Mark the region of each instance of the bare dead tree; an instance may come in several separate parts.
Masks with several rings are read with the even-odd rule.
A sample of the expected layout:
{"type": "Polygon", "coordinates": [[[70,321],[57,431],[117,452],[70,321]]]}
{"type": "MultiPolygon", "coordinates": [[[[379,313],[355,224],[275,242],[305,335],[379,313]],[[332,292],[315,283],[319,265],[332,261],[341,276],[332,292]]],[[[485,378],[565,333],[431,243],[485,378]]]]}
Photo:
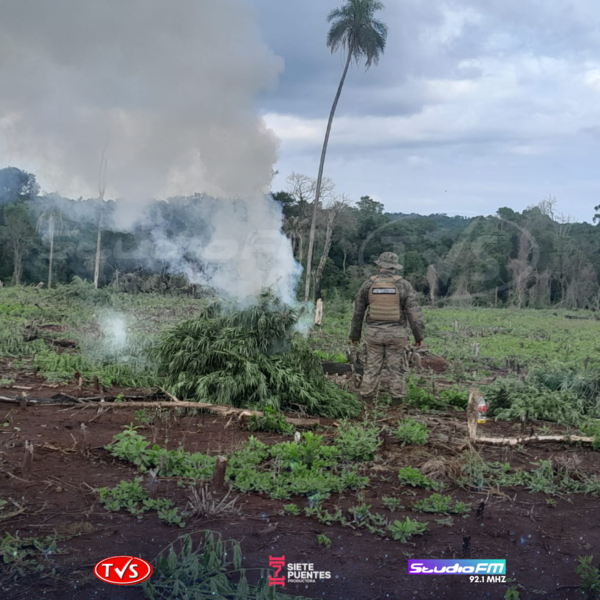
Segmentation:
{"type": "Polygon", "coordinates": [[[315,290],[320,290],[323,271],[331,249],[334,224],[337,217],[340,212],[349,203],[349,199],[346,195],[341,195],[334,200],[326,210],[327,214],[326,230],[324,248],[315,273],[315,290]]]}
{"type": "Polygon", "coordinates": [[[521,234],[519,245],[519,251],[516,259],[511,259],[509,263],[509,268],[513,277],[515,293],[515,299],[517,307],[521,308],[524,302],[528,284],[534,272],[529,260],[529,256],[531,249],[531,241],[525,234],[521,234]]]}
{"type": "Polygon", "coordinates": [[[430,264],[427,269],[426,277],[428,282],[429,288],[429,293],[431,305],[435,303],[435,297],[438,287],[438,278],[436,269],[434,264],[430,264]]]}
{"type": "Polygon", "coordinates": [[[101,251],[102,221],[103,223],[103,207],[106,184],[107,160],[105,155],[106,149],[106,145],[102,152],[99,175],[99,213],[97,239],[96,253],[94,271],[94,288],[98,290],[101,251]]]}

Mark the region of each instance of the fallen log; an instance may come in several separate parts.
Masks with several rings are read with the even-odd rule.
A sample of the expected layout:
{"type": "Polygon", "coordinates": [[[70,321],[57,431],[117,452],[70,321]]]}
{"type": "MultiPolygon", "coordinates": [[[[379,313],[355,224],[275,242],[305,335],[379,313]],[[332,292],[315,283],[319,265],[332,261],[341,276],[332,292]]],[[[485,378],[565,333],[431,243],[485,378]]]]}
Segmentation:
{"type": "Polygon", "coordinates": [[[478,421],[477,400],[479,392],[472,388],[467,408],[468,428],[470,443],[478,443],[505,446],[514,446],[529,442],[544,442],[593,443],[595,438],[591,437],[575,435],[554,435],[542,436],[534,435],[505,438],[507,437],[480,437],[477,435],[478,421]]]}
{"type": "Polygon", "coordinates": [[[513,446],[529,442],[547,442],[588,443],[593,443],[595,438],[586,436],[564,435],[538,436],[534,434],[529,436],[514,438],[478,437],[472,440],[474,442],[495,445],[506,445],[513,446]]]}
{"type": "MultiPolygon", "coordinates": [[[[253,416],[264,416],[264,412],[245,409],[240,409],[229,406],[217,405],[208,403],[190,402],[175,400],[166,402],[162,401],[151,402],[147,401],[121,402],[103,402],[102,406],[104,410],[114,409],[141,408],[152,408],[173,409],[177,408],[200,409],[224,416],[238,416],[239,419],[246,418],[253,416]]],[[[86,401],[81,399],[76,403],[63,404],[53,403],[43,403],[29,398],[28,403],[37,405],[35,407],[46,407],[69,406],[78,410],[84,410],[89,407],[98,407],[100,403],[95,401],[86,401]]],[[[320,424],[320,419],[285,417],[286,422],[296,426],[312,426],[320,424]]],[[[19,403],[20,399],[11,398],[0,396],[0,401],[4,401],[14,403],[19,403]]]]}

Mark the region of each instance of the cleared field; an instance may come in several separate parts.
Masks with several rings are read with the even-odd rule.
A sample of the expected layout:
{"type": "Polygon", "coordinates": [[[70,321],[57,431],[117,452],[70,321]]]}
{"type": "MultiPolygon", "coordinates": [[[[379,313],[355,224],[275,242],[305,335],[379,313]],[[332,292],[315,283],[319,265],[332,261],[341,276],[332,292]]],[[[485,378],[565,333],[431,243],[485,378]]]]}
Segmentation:
{"type": "MultiPolygon", "coordinates": [[[[261,598],[285,598],[260,582],[260,571],[267,573],[270,555],[313,564],[332,577],[309,587],[288,584],[284,593],[331,599],[406,598],[469,598],[571,599],[595,588],[595,569],[584,559],[600,546],[599,529],[591,524],[600,492],[599,455],[590,445],[551,443],[496,447],[468,443],[465,407],[468,388],[475,383],[489,399],[491,420],[481,427],[487,436],[577,433],[582,426],[593,436],[598,411],[597,390],[599,322],[590,314],[491,310],[426,310],[428,351],[448,360],[446,372],[413,371],[404,409],[390,409],[385,398],[354,420],[319,419],[318,426],[298,427],[285,420],[298,414],[267,410],[262,417],[215,416],[201,410],[153,408],[166,380],[158,375],[148,350],[168,327],[200,314],[209,301],[182,297],[113,295],[78,284],[47,292],[22,289],[0,289],[0,441],[0,555],[0,585],[9,598],[113,598],[113,590],[100,586],[89,566],[110,555],[131,554],[159,564],[158,553],[186,533],[199,547],[197,558],[214,563],[205,580],[236,587],[241,565],[223,555],[212,556],[204,531],[208,529],[242,542],[243,568],[248,568],[248,583],[261,598]],[[422,558],[507,558],[507,582],[471,584],[466,577],[408,577],[407,559],[422,558]],[[228,458],[224,492],[216,492],[217,505],[206,500],[218,455],[228,458]],[[31,465],[23,457],[25,441],[32,441],[34,453],[31,465]],[[143,409],[126,407],[131,398],[149,402],[143,409]],[[105,396],[105,406],[80,404],[105,396]],[[298,444],[293,440],[297,427],[302,435],[298,444]],[[20,405],[24,394],[31,404],[20,405]]],[[[349,326],[349,306],[335,303],[326,309],[324,327],[312,333],[309,342],[323,357],[343,361],[349,326]]],[[[180,555],[154,579],[158,588],[126,588],[118,598],[179,598],[169,586],[175,573],[199,598],[212,597],[183,575],[190,558],[180,555]]]]}

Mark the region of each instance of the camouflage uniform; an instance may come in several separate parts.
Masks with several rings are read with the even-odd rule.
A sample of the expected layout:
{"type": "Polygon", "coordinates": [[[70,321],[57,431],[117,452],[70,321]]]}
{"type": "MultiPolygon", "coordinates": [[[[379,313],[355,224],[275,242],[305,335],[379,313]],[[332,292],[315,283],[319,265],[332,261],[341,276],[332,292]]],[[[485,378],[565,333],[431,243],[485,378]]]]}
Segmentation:
{"type": "MultiPolygon", "coordinates": [[[[363,381],[360,390],[361,396],[366,399],[371,398],[379,392],[381,374],[385,364],[390,372],[390,390],[392,397],[396,402],[406,395],[405,374],[408,370],[407,349],[409,342],[409,325],[417,343],[424,339],[425,329],[421,308],[415,291],[409,282],[389,272],[382,273],[366,281],[361,287],[356,297],[350,335],[350,341],[355,342],[360,340],[363,320],[366,312],[367,325],[364,337],[367,351],[367,355],[363,381]]],[[[397,255],[390,253],[383,253],[375,263],[384,269],[401,269],[397,255]]]]}

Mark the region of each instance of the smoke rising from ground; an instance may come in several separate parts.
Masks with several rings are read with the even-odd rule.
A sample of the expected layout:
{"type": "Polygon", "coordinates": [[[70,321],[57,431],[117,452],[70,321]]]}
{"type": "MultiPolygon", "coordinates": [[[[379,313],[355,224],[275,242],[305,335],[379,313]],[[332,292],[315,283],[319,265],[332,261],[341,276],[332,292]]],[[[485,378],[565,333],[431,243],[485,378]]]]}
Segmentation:
{"type": "Polygon", "coordinates": [[[250,7],[244,0],[75,0],[3,0],[0,33],[0,152],[13,161],[20,158],[40,164],[44,182],[70,196],[97,196],[100,157],[105,144],[108,163],[107,196],[135,199],[199,192],[228,197],[248,197],[268,188],[279,142],[256,113],[256,95],[274,85],[283,63],[260,41],[250,7]]]}
{"type": "MultiPolygon", "coordinates": [[[[187,275],[191,283],[211,284],[226,295],[242,299],[254,296],[264,286],[271,286],[287,301],[292,301],[300,268],[281,229],[281,208],[267,196],[279,143],[257,112],[256,96],[274,85],[284,64],[261,42],[247,0],[63,0],[3,0],[0,29],[0,157],[37,163],[41,183],[73,197],[98,195],[101,156],[107,156],[106,197],[120,197],[118,203],[103,207],[103,227],[127,232],[139,226],[150,232],[150,241],[133,253],[132,264],[151,264],[187,275]],[[152,199],[188,195],[198,192],[209,194],[199,203],[189,205],[178,218],[191,225],[185,236],[175,235],[152,199]]],[[[98,222],[98,205],[71,203],[81,218],[93,223],[98,222]]]]}

